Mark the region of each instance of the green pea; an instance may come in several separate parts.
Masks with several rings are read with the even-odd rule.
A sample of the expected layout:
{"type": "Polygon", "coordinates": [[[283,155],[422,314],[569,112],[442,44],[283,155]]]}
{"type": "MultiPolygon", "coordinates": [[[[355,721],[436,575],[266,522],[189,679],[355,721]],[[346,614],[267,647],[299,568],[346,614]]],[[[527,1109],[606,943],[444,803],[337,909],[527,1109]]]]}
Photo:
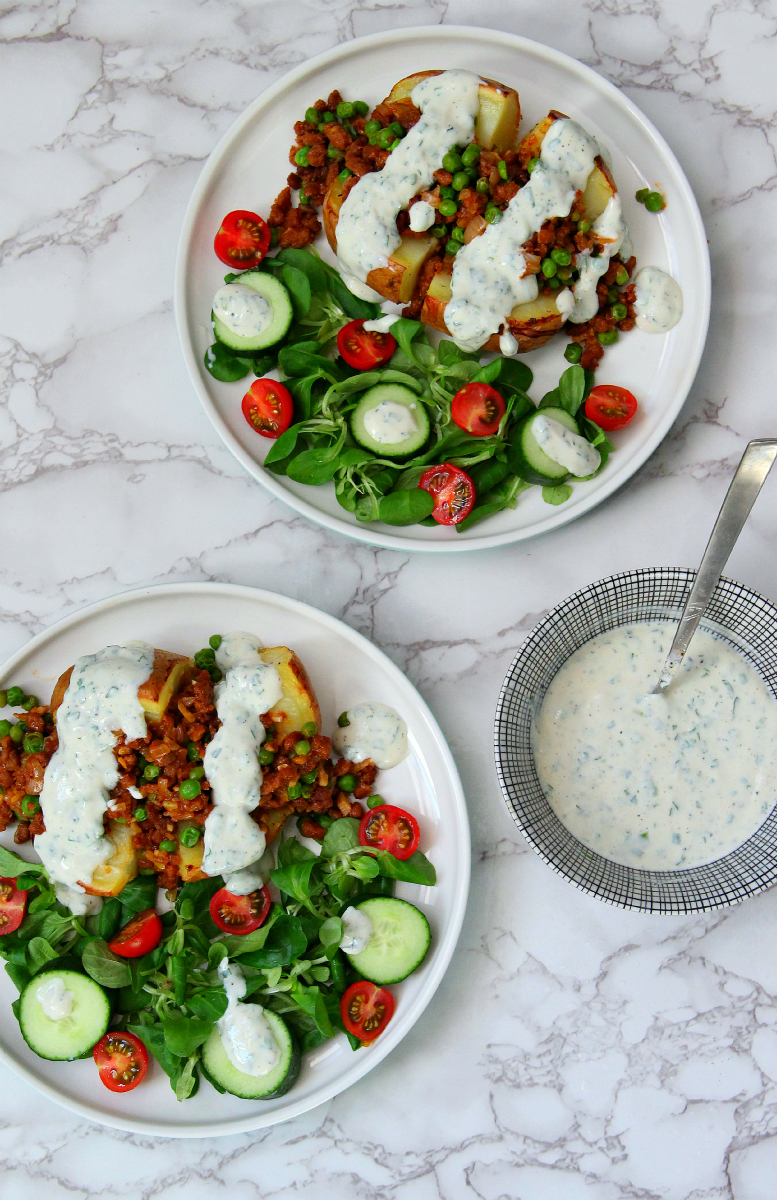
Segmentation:
{"type": "Polygon", "coordinates": [[[201,793],[201,787],[198,780],[191,777],[181,782],[179,789],[179,793],[182,798],[188,800],[193,799],[201,793]]]}
{"type": "Polygon", "coordinates": [[[300,190],[298,196],[299,203],[303,205],[307,205],[311,202],[309,196],[303,191],[305,190],[300,190]]]}
{"type": "Polygon", "coordinates": [[[447,235],[447,227],[444,225],[433,225],[429,231],[432,236],[439,239],[447,235]]]}
{"type": "Polygon", "coordinates": [[[474,166],[478,163],[480,156],[480,147],[475,143],[470,143],[462,153],[461,158],[464,167],[470,167],[474,166]]]}
{"type": "Polygon", "coordinates": [[[191,768],[189,778],[197,780],[204,778],[205,774],[204,766],[198,766],[191,768]]]}
{"type": "Polygon", "coordinates": [[[309,772],[308,772],[302,776],[302,782],[306,784],[310,784],[315,783],[318,773],[318,769],[316,768],[309,772]]]}
{"type": "Polygon", "coordinates": [[[38,753],[44,749],[44,740],[43,736],[37,733],[26,734],[23,740],[23,749],[26,754],[38,753]]]}
{"type": "Polygon", "coordinates": [[[578,224],[578,231],[584,234],[589,231],[591,226],[591,222],[586,219],[582,219],[578,224]]]}
{"type": "Polygon", "coordinates": [[[11,732],[12,726],[10,721],[4,719],[0,721],[0,738],[8,736],[11,732]]]}
{"type": "Polygon", "coordinates": [[[456,200],[456,194],[454,190],[451,186],[445,185],[440,187],[439,194],[441,200],[456,200]]]}
{"type": "Polygon", "coordinates": [[[191,824],[184,827],[179,834],[180,841],[183,846],[191,848],[195,846],[199,841],[202,834],[202,827],[196,824],[191,824]]]}
{"type": "Polygon", "coordinates": [[[366,116],[369,111],[369,106],[366,102],[359,100],[353,102],[353,105],[356,115],[361,116],[366,116]]]}
{"type": "Polygon", "coordinates": [[[382,127],[379,121],[372,119],[365,123],[364,131],[367,136],[370,136],[376,134],[381,131],[382,127]]]}
{"type": "Polygon", "coordinates": [[[554,290],[561,288],[561,283],[557,277],[552,278],[546,279],[545,284],[548,287],[554,290]]]}
{"type": "Polygon", "coordinates": [[[378,794],[374,794],[365,801],[368,808],[372,809],[385,803],[384,798],[378,794]]]}
{"type": "Polygon", "coordinates": [[[612,286],[608,288],[608,295],[607,293],[608,302],[612,304],[619,302],[620,294],[617,288],[612,286]]]}
{"type": "Polygon", "coordinates": [[[143,771],[143,779],[149,782],[159,777],[160,773],[160,767],[155,764],[148,764],[143,771]]]}
{"type": "Polygon", "coordinates": [[[457,226],[452,229],[451,234],[451,239],[459,243],[464,243],[465,233],[463,229],[457,226]]]}
{"type": "Polygon", "coordinates": [[[302,739],[295,744],[294,749],[295,756],[305,756],[310,753],[310,743],[307,739],[302,739]]]}
{"type": "Polygon", "coordinates": [[[569,251],[560,247],[554,247],[550,253],[552,260],[559,266],[567,266],[571,263],[572,257],[569,251]]]}
{"type": "Polygon", "coordinates": [[[217,683],[221,681],[223,677],[221,670],[216,666],[208,668],[208,673],[212,682],[217,683]]]}
{"type": "Polygon", "coordinates": [[[386,127],[393,132],[395,138],[402,138],[406,131],[399,121],[393,121],[386,127]]]}
{"type": "Polygon", "coordinates": [[[597,334],[597,338],[601,345],[607,345],[614,344],[618,339],[618,331],[615,329],[603,332],[597,334]]]}
{"type": "Polygon", "coordinates": [[[446,253],[455,256],[461,248],[461,244],[451,238],[446,244],[445,249],[446,253]]]}
{"type": "Polygon", "coordinates": [[[159,843],[159,849],[168,853],[174,853],[177,849],[176,842],[168,839],[166,839],[159,843]]]}
{"type": "Polygon", "coordinates": [[[13,686],[7,690],[7,704],[11,706],[20,706],[25,698],[25,693],[21,687],[13,686]]]}
{"type": "Polygon", "coordinates": [[[345,774],[338,779],[337,782],[340,790],[346,793],[352,793],[355,789],[357,785],[357,778],[351,774],[345,774]]]}
{"type": "Polygon", "coordinates": [[[209,644],[211,648],[215,651],[219,649],[221,645],[223,640],[221,635],[215,634],[217,635],[212,635],[209,639],[209,644]]]}
{"type": "Polygon", "coordinates": [[[458,206],[455,201],[446,199],[441,202],[439,206],[439,213],[443,216],[454,216],[458,210],[458,206]]]}
{"type": "Polygon", "coordinates": [[[616,275],[616,283],[621,286],[625,285],[629,279],[629,273],[625,267],[622,266],[618,268],[616,275]]]}
{"type": "Polygon", "coordinates": [[[647,210],[653,213],[657,213],[661,211],[665,208],[665,202],[663,196],[657,192],[650,192],[650,193],[645,201],[645,206],[647,210]]]}
{"type": "Polygon", "coordinates": [[[338,726],[342,728],[350,725],[350,722],[347,711],[343,711],[338,718],[338,726]]]}
{"type": "Polygon", "coordinates": [[[335,114],[328,110],[325,110],[321,115],[321,124],[330,123],[335,120],[335,114]]]}
{"type": "Polygon", "coordinates": [[[504,160],[500,159],[497,165],[498,172],[502,180],[507,181],[508,175],[507,165],[504,160]]]}
{"type": "Polygon", "coordinates": [[[578,344],[574,343],[570,343],[566,348],[564,352],[564,356],[567,361],[572,364],[576,364],[579,363],[582,356],[582,347],[578,344]]]}
{"type": "Polygon", "coordinates": [[[481,194],[488,194],[490,191],[490,184],[487,177],[482,177],[477,180],[475,187],[476,191],[481,194]]]}
{"type": "Polygon", "coordinates": [[[134,810],[132,815],[135,820],[139,822],[144,821],[147,817],[147,811],[145,807],[139,806],[134,810]]]}
{"type": "Polygon", "coordinates": [[[24,796],[21,806],[22,812],[25,816],[32,817],[42,810],[37,796],[28,794],[24,796]]]}
{"type": "Polygon", "coordinates": [[[557,266],[551,257],[547,257],[541,261],[541,270],[546,279],[551,279],[557,274],[557,266]]]}
{"type": "Polygon", "coordinates": [[[200,758],[198,748],[194,741],[189,741],[187,745],[187,757],[189,761],[199,761],[200,758]]]}
{"type": "Polygon", "coordinates": [[[317,726],[315,722],[310,721],[303,724],[301,731],[304,737],[311,738],[317,734],[317,726]]]}
{"type": "Polygon", "coordinates": [[[327,158],[334,160],[342,160],[345,156],[345,152],[342,150],[330,145],[327,150],[327,158]]]}
{"type": "Polygon", "coordinates": [[[340,172],[338,176],[339,181],[343,182],[353,174],[351,170],[347,168],[343,168],[340,172]]]}
{"type": "Polygon", "coordinates": [[[336,114],[338,119],[345,120],[350,119],[355,116],[356,112],[355,106],[352,102],[342,101],[336,106],[336,114]]]}
{"type": "Polygon", "coordinates": [[[572,278],[573,270],[571,266],[561,266],[558,270],[558,276],[562,281],[567,282],[572,278]]]}
{"type": "Polygon", "coordinates": [[[442,165],[443,169],[453,174],[461,170],[463,164],[462,159],[459,154],[452,150],[445,154],[442,161],[442,165]]]}
{"type": "Polygon", "coordinates": [[[26,732],[26,727],[23,722],[19,722],[11,727],[10,736],[13,742],[18,744],[22,742],[26,732]]]}
{"type": "Polygon", "coordinates": [[[305,121],[316,125],[319,123],[320,117],[319,111],[313,107],[309,107],[305,113],[305,121]]]}
{"type": "Polygon", "coordinates": [[[263,766],[268,766],[274,761],[275,757],[274,753],[263,748],[259,752],[258,756],[260,764],[263,766]]]}
{"type": "Polygon", "coordinates": [[[619,303],[612,306],[611,310],[611,314],[614,320],[621,321],[625,319],[628,315],[628,311],[626,305],[619,303]]]}
{"type": "Polygon", "coordinates": [[[650,188],[643,188],[636,191],[635,196],[636,200],[641,203],[645,203],[650,193],[650,188]]]}
{"type": "Polygon", "coordinates": [[[396,149],[401,143],[401,139],[397,138],[389,147],[389,150],[392,151],[396,149]]]}
{"type": "Polygon", "coordinates": [[[375,144],[384,149],[388,149],[391,144],[394,140],[395,136],[391,130],[387,128],[383,128],[375,137],[375,144]]]}
{"type": "Polygon", "coordinates": [[[276,729],[275,725],[271,723],[270,725],[265,728],[265,732],[264,743],[274,740],[276,736],[276,729]]]}
{"type": "Polygon", "coordinates": [[[498,223],[502,218],[502,212],[498,207],[494,206],[493,207],[489,206],[486,210],[485,215],[485,220],[490,224],[498,223]]]}
{"type": "Polygon", "coordinates": [[[534,170],[540,161],[539,157],[533,157],[528,160],[526,165],[526,169],[529,174],[532,174],[534,170]]]}
{"type": "Polygon", "coordinates": [[[469,186],[471,180],[465,171],[458,171],[453,177],[451,185],[456,192],[460,191],[464,188],[469,186]]]}
{"type": "Polygon", "coordinates": [[[299,782],[289,785],[287,790],[289,798],[293,800],[299,799],[302,794],[302,786],[299,782]]]}
{"type": "Polygon", "coordinates": [[[306,167],[308,166],[308,162],[309,146],[303,146],[296,152],[294,160],[296,165],[306,167]]]}

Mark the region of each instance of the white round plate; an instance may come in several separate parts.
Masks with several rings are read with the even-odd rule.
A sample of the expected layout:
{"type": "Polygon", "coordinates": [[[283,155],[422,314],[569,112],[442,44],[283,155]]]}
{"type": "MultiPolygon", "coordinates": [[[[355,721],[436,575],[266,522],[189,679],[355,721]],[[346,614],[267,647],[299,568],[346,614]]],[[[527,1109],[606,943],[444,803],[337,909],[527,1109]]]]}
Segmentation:
{"type": "MultiPolygon", "coordinates": [[[[334,729],[338,713],[364,699],[381,700],[398,710],[409,727],[410,756],[402,765],[379,775],[380,794],[418,814],[424,850],[438,870],[436,887],[399,884],[396,893],[421,907],[430,921],[433,937],[430,954],[420,970],[394,989],[396,1013],[386,1032],[369,1048],[353,1052],[342,1034],[305,1056],[299,1080],[285,1097],[268,1101],[248,1101],[218,1093],[203,1079],[196,1097],[178,1103],[163,1072],[154,1062],[145,1082],[130,1094],[112,1094],[101,1084],[92,1059],[68,1063],[47,1062],[27,1048],[9,1006],[17,994],[6,974],[0,970],[0,1060],[42,1093],[83,1116],[120,1129],[159,1136],[198,1137],[252,1131],[296,1116],[333,1097],[369,1072],[401,1041],[430,1001],[451,959],[462,923],[468,891],[470,862],[469,828],[464,798],[455,764],[438,725],[423,700],[401,672],[379,649],[341,622],[306,605],[274,593],[235,585],[194,583],[140,589],[99,602],[63,620],[29,642],[7,662],[0,673],[0,688],[14,682],[46,698],[59,674],[80,655],[135,637],[173,651],[192,653],[217,631],[244,630],[255,633],[267,645],[288,645],[298,653],[309,672],[321,705],[324,731],[334,729]]],[[[13,847],[11,830],[1,836],[4,845],[13,847]]]]}
{"type": "MultiPolygon", "coordinates": [[[[434,26],[392,31],[348,42],[304,64],[264,92],[232,126],[212,153],[193,192],[183,224],[176,269],[175,302],[178,331],[189,373],[205,410],[228,447],[255,478],[298,511],[329,528],[377,545],[400,549],[448,552],[491,547],[521,540],[561,526],[600,503],[635,473],[665,436],[689,392],[704,346],[710,307],[710,273],[707,243],[698,207],[682,169],[659,132],[618,89],[575,59],[525,38],[480,28],[434,26]],[[497,514],[461,535],[452,528],[413,526],[398,531],[382,524],[361,524],[337,503],[332,484],[313,488],[266,472],[261,465],[271,443],[251,430],[241,413],[241,399],[251,378],[231,384],[217,383],[206,370],[202,359],[211,340],[210,315],[212,297],[223,281],[224,269],[213,252],[213,238],[225,213],[238,207],[266,214],[287,179],[294,121],[303,118],[305,108],[337,87],[346,98],[378,103],[398,79],[423,68],[469,68],[519,89],[524,132],[552,108],[565,112],[593,134],[612,163],[639,265],[653,264],[668,270],[683,288],[684,317],[668,336],[654,336],[634,329],[606,351],[599,379],[632,389],[640,403],[639,416],[615,437],[618,449],[598,478],[575,485],[572,498],[558,508],[545,504],[537,487],[520,496],[517,508],[497,514]],[[634,199],[635,190],[648,185],[661,187],[668,205],[660,217],[650,213],[634,199]]],[[[568,340],[563,334],[524,358],[536,377],[530,394],[538,401],[568,365],[562,355],[568,340]]]]}

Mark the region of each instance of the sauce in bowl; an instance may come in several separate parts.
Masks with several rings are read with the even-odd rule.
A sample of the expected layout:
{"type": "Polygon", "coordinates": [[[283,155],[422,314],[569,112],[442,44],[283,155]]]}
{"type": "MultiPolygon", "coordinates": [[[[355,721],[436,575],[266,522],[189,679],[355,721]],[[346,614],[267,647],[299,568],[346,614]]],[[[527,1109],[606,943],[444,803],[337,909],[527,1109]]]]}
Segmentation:
{"type": "Polygon", "coordinates": [[[642,622],[622,626],[593,638],[570,656],[551,682],[535,721],[532,736],[533,755],[543,792],[560,821],[584,845],[616,863],[648,870],[687,869],[714,861],[741,846],[759,829],[777,801],[777,700],[752,665],[729,644],[702,630],[696,632],[685,662],[665,694],[648,694],[661,671],[676,629],[674,622],[642,622]]]}

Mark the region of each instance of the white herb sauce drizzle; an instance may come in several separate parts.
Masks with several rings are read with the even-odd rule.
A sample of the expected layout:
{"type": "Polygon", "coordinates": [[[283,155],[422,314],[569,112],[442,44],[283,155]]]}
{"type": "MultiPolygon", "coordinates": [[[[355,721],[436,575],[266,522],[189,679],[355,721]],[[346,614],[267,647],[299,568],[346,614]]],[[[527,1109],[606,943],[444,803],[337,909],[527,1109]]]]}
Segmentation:
{"type": "Polygon", "coordinates": [[[336,730],[332,741],[340,754],[349,761],[356,763],[371,759],[379,769],[388,769],[401,763],[408,756],[407,727],[403,719],[390,707],[378,702],[364,702],[347,711],[349,724],[336,730]]]}
{"type": "Polygon", "coordinates": [[[550,806],[570,832],[586,846],[615,862],[644,869],[685,869],[711,862],[741,846],[762,824],[777,800],[777,702],[759,675],[735,649],[702,630],[696,632],[684,664],[665,694],[648,694],[663,665],[677,625],[667,621],[620,626],[589,641],[569,658],[550,684],[533,728],[533,751],[539,779],[550,806]]]}
{"type": "Polygon", "coordinates": [[[225,957],[218,966],[218,973],[223,983],[228,1001],[228,1006],[223,1016],[218,1020],[217,1025],[223,1048],[232,1065],[238,1070],[253,1077],[263,1077],[275,1068],[280,1060],[281,1052],[261,1005],[254,1003],[242,1004],[238,1002],[246,994],[246,982],[238,966],[231,965],[225,957]]]}
{"type": "Polygon", "coordinates": [[[590,475],[597,470],[601,462],[601,456],[598,450],[582,436],[569,430],[559,422],[540,411],[532,422],[531,431],[541,449],[551,460],[564,467],[575,477],[582,478],[590,475]]]}
{"type": "Polygon", "coordinates": [[[430,228],[435,222],[436,211],[433,206],[426,201],[419,200],[410,208],[409,215],[409,227],[414,232],[424,232],[430,228]]]}
{"type": "Polygon", "coordinates": [[[389,313],[379,318],[364,321],[363,326],[364,330],[368,332],[375,332],[384,333],[389,332],[391,328],[400,318],[400,312],[395,314],[389,313]]]}
{"type": "Polygon", "coordinates": [[[342,914],[344,932],[339,947],[346,953],[355,955],[360,953],[367,947],[373,931],[373,923],[368,913],[349,905],[342,914]]]}
{"type": "Polygon", "coordinates": [[[635,280],[635,302],[634,306],[635,322],[638,328],[645,332],[662,334],[667,332],[679,322],[683,311],[683,301],[681,289],[674,279],[658,267],[646,266],[637,273],[635,280]]]}
{"type": "Polygon", "coordinates": [[[64,980],[59,976],[54,976],[43,983],[37,989],[35,994],[45,1016],[52,1021],[58,1021],[71,1016],[75,994],[65,989],[64,980]]]}
{"type": "Polygon", "coordinates": [[[112,646],[77,660],[56,718],[59,745],[46,768],[40,801],[47,832],[36,836],[35,848],[56,886],[58,897],[73,909],[73,893],[83,892],[83,885],[90,885],[94,871],[114,854],[115,846],[105,835],[103,818],[109,803],[109,794],[119,780],[119,767],[113,752],[118,731],[123,731],[128,741],[146,736],[147,726],[137,690],[150,676],[154,660],[154,648],[144,642],[130,642],[123,646],[112,646]]]}
{"type": "Polygon", "coordinates": [[[277,670],[259,659],[260,641],[250,634],[237,632],[224,635],[216,654],[216,663],[225,674],[225,679],[215,686],[215,703],[221,725],[207,748],[203,763],[215,806],[205,820],[203,868],[205,875],[231,876],[256,862],[265,850],[266,838],[249,814],[259,804],[262,773],[257,757],[265,734],[260,717],[272,708],[282,696],[282,686],[277,670]]]}
{"type": "Polygon", "coordinates": [[[244,337],[254,337],[265,331],[272,321],[272,308],[267,299],[245,285],[232,283],[224,286],[215,294],[212,306],[214,315],[236,335],[244,337]]]}
{"type": "Polygon", "coordinates": [[[389,445],[400,442],[418,432],[418,424],[414,415],[415,404],[406,405],[388,400],[382,400],[373,408],[367,411],[363,419],[365,431],[376,443],[389,445]]]}
{"type": "MultiPolygon", "coordinates": [[[[340,210],[337,225],[337,252],[342,273],[364,283],[371,271],[386,266],[390,256],[402,241],[396,227],[396,216],[420,190],[429,186],[446,153],[456,144],[467,144],[473,140],[479,105],[479,76],[464,70],[449,70],[421,81],[411,92],[412,103],[421,109],[421,116],[388,158],[382,170],[364,175],[349,193],[340,210]]],[[[351,280],[346,277],[346,284],[354,291],[351,280]]]]}

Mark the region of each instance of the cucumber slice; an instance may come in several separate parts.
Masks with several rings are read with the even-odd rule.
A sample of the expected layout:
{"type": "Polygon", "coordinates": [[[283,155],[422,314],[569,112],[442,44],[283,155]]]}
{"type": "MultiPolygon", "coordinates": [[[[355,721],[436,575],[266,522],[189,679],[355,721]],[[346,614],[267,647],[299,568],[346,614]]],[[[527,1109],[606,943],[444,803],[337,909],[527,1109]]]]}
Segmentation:
{"type": "Polygon", "coordinates": [[[217,1026],[213,1028],[202,1049],[202,1072],[216,1089],[245,1099],[269,1099],[283,1095],[292,1087],[299,1074],[301,1062],[301,1055],[296,1040],[282,1018],[267,1008],[263,1010],[281,1052],[281,1057],[276,1067],[266,1075],[257,1077],[240,1071],[231,1063],[223,1046],[217,1026]]]}
{"type": "Polygon", "coordinates": [[[430,427],[429,418],[424,404],[415,392],[399,384],[379,384],[365,392],[351,416],[350,421],[351,432],[355,440],[363,447],[381,457],[395,458],[404,457],[419,450],[428,439],[430,427]]]}
{"type": "Polygon", "coordinates": [[[75,1059],[89,1057],[95,1044],[107,1032],[110,1015],[110,1003],[103,988],[87,976],[79,972],[61,969],[44,971],[33,977],[20,996],[18,1017],[22,1033],[27,1043],[36,1054],[45,1059],[70,1061],[75,1059]],[[72,993],[73,1002],[71,1014],[55,1021],[47,1016],[37,996],[38,990],[55,979],[61,979],[66,991],[72,993]]]}
{"type": "Polygon", "coordinates": [[[411,903],[397,898],[375,897],[364,901],[356,907],[370,916],[374,928],[367,946],[360,954],[347,955],[352,965],[361,976],[377,984],[384,985],[400,982],[409,976],[422,962],[430,946],[431,936],[429,924],[423,913],[411,903]]]}
{"type": "Polygon", "coordinates": [[[267,273],[257,270],[243,272],[233,283],[250,288],[270,304],[272,316],[269,325],[260,333],[251,337],[246,337],[236,334],[219,318],[212,312],[213,331],[217,341],[239,354],[251,354],[274,345],[284,337],[290,326],[293,316],[293,311],[289,293],[282,283],[267,273]]]}
{"type": "MultiPolygon", "coordinates": [[[[508,457],[510,465],[515,474],[529,483],[543,486],[557,484],[569,478],[569,471],[549,457],[540,447],[532,432],[532,424],[539,413],[533,412],[518,427],[512,438],[508,457]]],[[[553,407],[546,407],[541,410],[544,415],[557,421],[572,432],[579,434],[580,430],[574,417],[565,410],[553,407]]]]}

